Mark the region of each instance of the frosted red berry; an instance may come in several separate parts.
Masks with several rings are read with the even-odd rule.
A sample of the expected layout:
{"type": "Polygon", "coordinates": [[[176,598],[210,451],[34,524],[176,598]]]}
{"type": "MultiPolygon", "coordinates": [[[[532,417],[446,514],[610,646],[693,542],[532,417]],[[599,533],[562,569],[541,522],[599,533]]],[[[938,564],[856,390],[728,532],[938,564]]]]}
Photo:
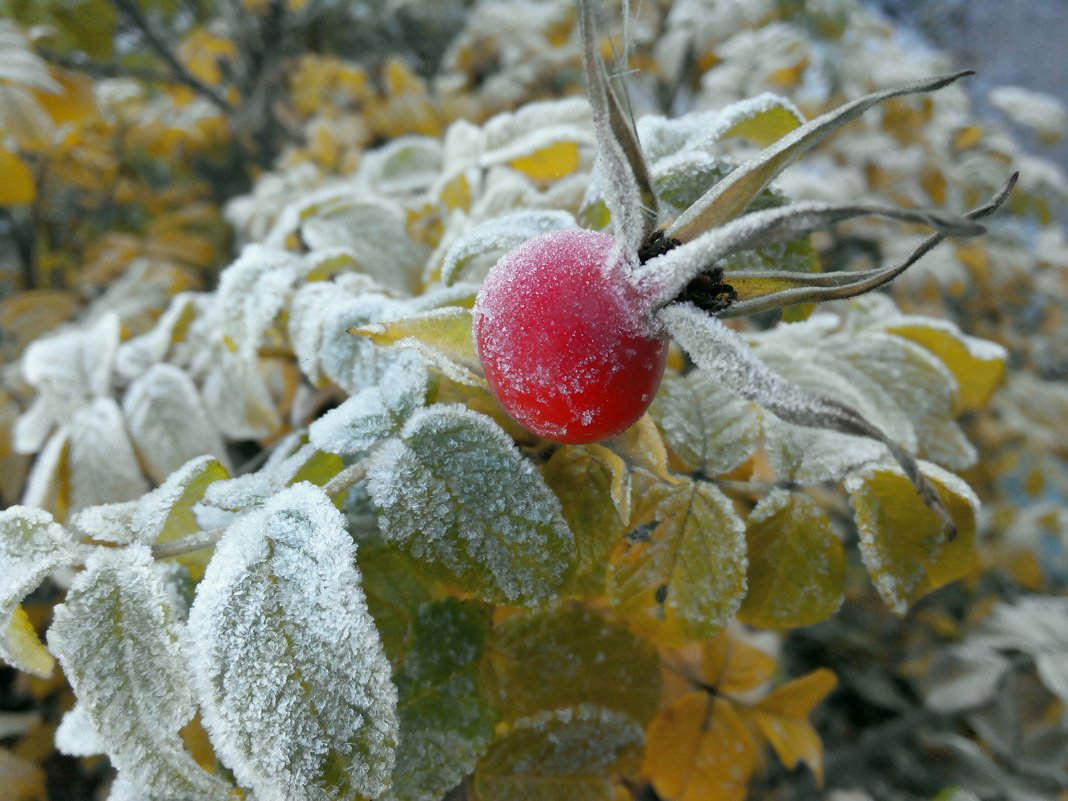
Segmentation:
{"type": "Polygon", "coordinates": [[[526,428],[544,438],[563,443],[588,443],[614,436],[631,426],[647,409],[661,381],[666,362],[667,342],[647,329],[648,305],[627,279],[626,255],[613,247],[614,239],[605,233],[583,230],[549,232],[530,240],[501,258],[489,273],[476,300],[473,318],[475,345],[489,385],[509,415],[526,428]]]}

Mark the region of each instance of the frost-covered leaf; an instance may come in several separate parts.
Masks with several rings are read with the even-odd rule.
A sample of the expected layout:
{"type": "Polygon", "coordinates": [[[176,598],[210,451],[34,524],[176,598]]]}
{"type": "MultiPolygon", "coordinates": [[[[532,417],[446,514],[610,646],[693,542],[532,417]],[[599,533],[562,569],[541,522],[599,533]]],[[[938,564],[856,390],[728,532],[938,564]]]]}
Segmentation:
{"type": "Polygon", "coordinates": [[[727,699],[713,697],[701,690],[684,694],[663,710],[649,727],[643,767],[659,797],[669,801],[702,801],[707,798],[722,801],[743,801],[747,797],[749,779],[756,765],[756,748],[751,735],[731,703],[727,699]]]}
{"type": "Polygon", "coordinates": [[[1008,659],[992,650],[972,644],[966,644],[958,647],[943,649],[935,654],[928,671],[926,697],[926,705],[937,712],[955,712],[982,706],[992,698],[1002,677],[1011,668],[1008,659]]]}
{"type": "Polygon", "coordinates": [[[323,451],[344,456],[358,456],[367,452],[383,439],[397,432],[416,409],[424,404],[429,386],[426,368],[417,362],[401,361],[387,367],[379,384],[363,388],[339,406],[314,421],[309,428],[309,439],[311,444],[323,451]]]}
{"type": "Polygon", "coordinates": [[[544,710],[560,707],[575,707],[587,703],[624,713],[643,725],[653,716],[660,698],[660,676],[656,651],[649,643],[622,627],[594,614],[576,609],[564,608],[550,612],[539,612],[513,616],[495,626],[492,635],[487,673],[495,704],[509,721],[535,715],[544,710]]]}
{"type": "Polygon", "coordinates": [[[49,93],[60,93],[63,87],[50,75],[47,64],[31,49],[27,40],[13,21],[0,19],[0,79],[49,93]]]}
{"type": "Polygon", "coordinates": [[[63,425],[53,433],[39,453],[26,479],[22,499],[24,505],[50,510],[63,516],[69,506],[70,496],[69,465],[69,427],[63,425]]]}
{"type": "Polygon", "coordinates": [[[320,451],[313,445],[305,442],[300,434],[295,433],[277,443],[266,463],[258,471],[215,482],[208,486],[204,494],[204,503],[219,509],[231,511],[242,511],[261,505],[282,488],[304,480],[321,486],[340,471],[344,465],[338,456],[320,451]]]}
{"type": "Polygon", "coordinates": [[[761,434],[760,416],[756,406],[737,397],[712,374],[697,368],[682,376],[667,372],[649,411],[664,435],[664,439],[689,470],[699,470],[710,476],[728,472],[748,460],[759,446],[761,434]]]}
{"type": "Polygon", "coordinates": [[[75,530],[99,540],[123,544],[138,542],[147,545],[173,540],[197,531],[199,527],[193,507],[204,495],[211,484],[228,478],[228,472],[222,464],[210,456],[201,456],[191,460],[170,475],[158,488],[133,501],[89,507],[75,514],[70,523],[75,530]]]}
{"type": "Polygon", "coordinates": [[[23,601],[25,597],[35,590],[49,573],[58,567],[75,563],[82,555],[76,539],[45,510],[25,506],[13,506],[0,512],[0,562],[3,566],[0,576],[0,614],[5,614],[23,601]]]}
{"type": "Polygon", "coordinates": [[[21,361],[22,374],[27,383],[38,391],[38,395],[33,405],[17,422],[13,434],[15,451],[32,454],[40,450],[53,426],[67,424],[75,413],[85,406],[87,399],[110,394],[114,360],[119,341],[120,323],[116,314],[104,314],[91,326],[83,330],[68,330],[33,342],[26,348],[21,361]]]}
{"type": "Polygon", "coordinates": [[[20,604],[6,609],[0,608],[0,660],[16,669],[44,679],[51,678],[54,668],[55,659],[41,642],[34,627],[27,614],[20,604]]]}
{"type": "Polygon", "coordinates": [[[886,459],[886,449],[880,442],[868,438],[843,434],[838,432],[799,426],[784,422],[769,412],[764,417],[765,448],[776,475],[782,479],[809,486],[824,482],[841,480],[859,467],[886,459]]]}
{"type": "Polygon", "coordinates": [[[407,296],[417,290],[424,263],[429,253],[426,247],[414,241],[407,231],[405,209],[399,204],[371,194],[364,194],[345,188],[308,200],[301,212],[300,234],[304,243],[312,250],[343,248],[351,251],[361,270],[389,289],[407,296]]]}
{"type": "Polygon", "coordinates": [[[691,639],[706,638],[718,633],[736,612],[744,595],[746,578],[745,527],[727,496],[707,482],[680,481],[676,486],[660,485],[641,500],[632,523],[643,535],[624,538],[616,548],[609,570],[609,591],[618,610],[640,627],[663,626],[666,637],[691,639]]]}
{"type": "Polygon", "coordinates": [[[643,742],[643,730],[630,716],[611,710],[589,704],[543,712],[515,721],[498,740],[477,768],[472,783],[475,801],[553,801],[564,798],[576,801],[617,801],[618,797],[612,775],[622,763],[632,758],[643,742]]]}
{"type": "Polygon", "coordinates": [[[922,596],[966,574],[973,564],[978,500],[968,485],[955,476],[926,462],[922,467],[941,495],[956,525],[957,535],[948,541],[941,521],[921,500],[912,484],[897,467],[886,465],[874,465],[857,472],[847,478],[845,484],[851,500],[860,536],[860,551],[869,573],[880,595],[891,610],[901,615],[922,596]]]}
{"type": "Polygon", "coordinates": [[[987,96],[991,105],[1003,112],[1016,123],[1035,130],[1045,142],[1057,142],[1068,134],[1068,110],[1063,101],[1054,96],[1016,86],[999,86],[991,89],[987,96]]]}
{"type": "Polygon", "coordinates": [[[398,437],[380,445],[368,468],[368,491],[378,511],[384,539],[399,545],[432,568],[441,571],[465,589],[491,601],[538,605],[553,597],[571,571],[575,556],[575,541],[561,515],[560,505],[532,464],[517,452],[510,437],[489,418],[459,406],[437,405],[414,413],[398,437]],[[508,486],[507,496],[486,488],[508,486]]]}
{"type": "Polygon", "coordinates": [[[485,644],[488,621],[487,612],[476,603],[450,598],[419,607],[413,622],[414,641],[394,675],[397,687],[400,736],[392,785],[383,798],[401,801],[436,801],[469,774],[493,742],[498,715],[489,703],[482,685],[479,666],[485,644]]]}
{"type": "Polygon", "coordinates": [[[193,381],[185,371],[173,365],[162,363],[155,365],[130,385],[122,402],[131,437],[151,478],[158,483],[191,459],[209,454],[225,465],[228,461],[221,435],[214,426],[193,381]]]}
{"type": "Polygon", "coordinates": [[[419,354],[426,363],[438,369],[449,378],[462,384],[485,388],[486,384],[474,345],[470,308],[447,306],[397,319],[355,327],[349,333],[366,338],[380,347],[403,351],[409,350],[419,354]]]}
{"type": "Polygon", "coordinates": [[[59,752],[69,756],[86,757],[106,754],[107,747],[96,730],[84,705],[76,703],[74,707],[65,713],[55,733],[55,746],[59,752]]]}
{"type": "Polygon", "coordinates": [[[468,280],[480,281],[500,257],[529,239],[546,232],[575,228],[577,224],[571,214],[565,211],[554,211],[524,210],[510,213],[479,223],[458,237],[446,251],[441,270],[441,282],[446,285],[451,285],[462,272],[468,280]]]}
{"type": "Polygon", "coordinates": [[[277,432],[282,427],[282,422],[266,381],[257,364],[242,359],[225,348],[217,348],[202,387],[203,404],[218,429],[224,436],[234,439],[261,439],[277,432]]]}
{"type": "Polygon", "coordinates": [[[167,309],[148,332],[119,344],[114,367],[119,375],[129,380],[138,378],[154,365],[163,361],[174,344],[184,338],[194,318],[205,311],[210,302],[211,295],[183,292],[173,296],[167,309]]]}
{"type": "Polygon", "coordinates": [[[111,397],[98,397],[74,414],[70,421],[70,452],[71,510],[75,511],[98,504],[125,501],[143,495],[149,489],[138,464],[119,405],[111,397]]]}
{"type": "Polygon", "coordinates": [[[615,543],[623,534],[630,517],[630,477],[625,463],[620,456],[600,444],[558,448],[543,469],[543,477],[560,500],[564,518],[575,537],[577,553],[576,569],[567,591],[581,595],[600,595],[604,592],[608,554],[615,543]]]}
{"type": "Polygon", "coordinates": [[[528,156],[560,142],[592,143],[592,132],[590,124],[590,106],[584,98],[570,97],[559,99],[527,103],[515,111],[498,114],[486,122],[481,131],[482,152],[478,159],[478,167],[487,168],[528,156]]]}
{"type": "Polygon", "coordinates": [[[815,624],[831,616],[841,604],[846,559],[841,543],[832,530],[827,515],[806,496],[777,490],[761,500],[748,519],[746,532],[748,561],[747,594],[738,614],[740,621],[761,628],[788,628],[815,624]]]}
{"type": "Polygon", "coordinates": [[[261,346],[269,340],[274,321],[284,307],[301,272],[301,259],[288,251],[251,244],[244,248],[236,261],[221,272],[215,306],[218,314],[221,334],[244,361],[254,361],[261,346]]]}
{"type": "Polygon", "coordinates": [[[341,516],[328,497],[312,485],[300,484],[276,494],[263,508],[240,517],[224,535],[202,581],[189,616],[187,650],[205,725],[219,756],[243,785],[265,800],[376,798],[388,787],[397,739],[396,694],[373,620],[369,616],[354,561],[354,546],[341,516]]]}
{"type": "Polygon", "coordinates": [[[86,562],[86,569],[75,578],[64,604],[57,606],[47,640],[115,767],[147,797],[225,799],[230,795],[228,784],[202,770],[184,748],[178,732],[194,716],[195,706],[187,669],[176,636],[174,614],[147,547],[136,543],[126,548],[95,551],[86,562]]]}
{"type": "Polygon", "coordinates": [[[396,137],[383,146],[367,153],[360,165],[359,178],[372,187],[375,192],[391,195],[400,195],[422,191],[432,186],[442,170],[443,147],[439,139],[427,136],[406,135],[396,137]]]}

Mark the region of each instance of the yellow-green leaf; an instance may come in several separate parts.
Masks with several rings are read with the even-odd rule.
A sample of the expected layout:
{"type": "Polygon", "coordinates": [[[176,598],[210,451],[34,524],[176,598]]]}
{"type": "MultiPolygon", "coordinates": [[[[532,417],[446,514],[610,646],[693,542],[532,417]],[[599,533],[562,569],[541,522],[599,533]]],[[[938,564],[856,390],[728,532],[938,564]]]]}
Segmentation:
{"type": "Polygon", "coordinates": [[[27,673],[44,678],[50,678],[54,669],[55,659],[42,644],[27,614],[21,605],[15,605],[6,621],[0,618],[0,625],[3,629],[3,635],[0,639],[0,657],[7,663],[27,673]]]}
{"type": "Polygon", "coordinates": [[[667,641],[708,638],[720,632],[736,611],[744,595],[746,566],[744,525],[726,496],[710,483],[685,481],[673,486],[660,485],[645,496],[632,524],[637,525],[616,548],[609,570],[609,591],[617,608],[641,629],[651,628],[667,641]]]}
{"type": "Polygon", "coordinates": [[[623,458],[600,444],[560,448],[543,468],[544,478],[560,500],[564,517],[575,536],[577,552],[576,571],[569,587],[570,591],[579,594],[603,594],[608,553],[624,532],[630,517],[630,477],[623,458]]]}
{"type": "Polygon", "coordinates": [[[941,520],[922,501],[910,480],[895,466],[878,466],[855,474],[846,479],[859,531],[861,554],[876,587],[884,601],[895,613],[903,615],[911,604],[926,594],[965,575],[973,564],[978,500],[967,484],[952,474],[928,463],[922,463],[923,472],[937,490],[956,524],[957,534],[953,540],[947,540],[941,520]]]}
{"type": "Polygon", "coordinates": [[[350,333],[368,338],[379,346],[415,350],[450,379],[470,386],[487,387],[474,345],[470,310],[462,307],[449,306],[394,320],[349,329],[350,333]]]}
{"type": "Polygon", "coordinates": [[[804,120],[795,109],[783,102],[774,98],[768,98],[767,103],[758,111],[740,119],[725,131],[721,136],[746,138],[758,146],[767,147],[804,123],[804,120]]]}
{"type": "Polygon", "coordinates": [[[667,801],[742,801],[746,798],[749,779],[756,765],[756,749],[748,730],[730,702],[722,698],[713,698],[701,690],[682,696],[660,713],[648,729],[643,771],[650,779],[659,797],[667,801]]]}
{"type": "Polygon", "coordinates": [[[834,613],[841,604],[845,562],[843,546],[834,533],[824,512],[806,495],[775,491],[760,502],[749,518],[747,525],[747,550],[749,562],[747,577],[748,591],[739,613],[739,619],[750,625],[766,628],[785,628],[810,625],[822,621],[834,613]]]}
{"type": "Polygon", "coordinates": [[[822,743],[818,734],[808,719],[812,709],[824,699],[837,685],[837,678],[833,672],[824,668],[820,668],[775,690],[753,706],[746,709],[743,714],[754,722],[786,767],[791,770],[800,762],[805,762],[814,773],[819,784],[823,782],[823,762],[822,743]]]}
{"type": "Polygon", "coordinates": [[[936,324],[932,321],[924,325],[909,323],[890,327],[886,331],[909,339],[928,350],[943,362],[957,380],[957,390],[954,407],[957,414],[983,408],[1004,377],[1006,352],[998,345],[964,335],[951,326],[936,324]]]}
{"type": "Polygon", "coordinates": [[[0,146],[0,206],[5,206],[32,203],[36,197],[36,184],[34,176],[29,167],[20,159],[18,155],[0,146]]]}
{"type": "Polygon", "coordinates": [[[704,643],[701,648],[701,677],[704,684],[715,689],[720,695],[732,695],[750,692],[770,681],[775,671],[776,661],[773,656],[731,632],[725,632],[717,637],[704,643]]]}
{"type": "Polygon", "coordinates": [[[574,141],[564,140],[549,145],[529,154],[512,160],[509,164],[514,169],[537,181],[545,181],[554,180],[570,174],[578,168],[580,161],[578,144],[574,141]]]}

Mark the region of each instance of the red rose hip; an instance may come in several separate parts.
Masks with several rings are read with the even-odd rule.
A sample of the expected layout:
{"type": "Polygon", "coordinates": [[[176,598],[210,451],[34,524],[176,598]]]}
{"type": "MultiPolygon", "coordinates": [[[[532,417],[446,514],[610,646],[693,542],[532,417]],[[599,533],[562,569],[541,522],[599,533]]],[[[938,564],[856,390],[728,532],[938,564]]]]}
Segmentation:
{"type": "Polygon", "coordinates": [[[489,273],[476,300],[473,317],[475,345],[489,385],[506,410],[517,422],[541,437],[563,443],[589,443],[619,434],[633,424],[648,408],[663,376],[668,344],[648,328],[648,305],[627,279],[626,256],[608,234],[583,229],[549,232],[530,240],[501,258],[489,273]]]}

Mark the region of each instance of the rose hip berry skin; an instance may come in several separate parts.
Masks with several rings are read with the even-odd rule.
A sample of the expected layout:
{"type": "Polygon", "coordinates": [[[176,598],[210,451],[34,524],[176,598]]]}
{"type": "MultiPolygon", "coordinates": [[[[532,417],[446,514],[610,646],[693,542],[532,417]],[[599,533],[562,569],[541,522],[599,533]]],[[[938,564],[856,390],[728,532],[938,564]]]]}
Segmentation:
{"type": "Polygon", "coordinates": [[[524,427],[545,439],[572,444],[593,442],[617,435],[632,425],[648,408],[660,383],[666,364],[667,340],[653,335],[646,324],[648,305],[626,279],[624,257],[613,253],[614,238],[605,233],[584,230],[553,231],[534,238],[502,257],[488,274],[474,306],[473,329],[476,348],[490,387],[507,412],[524,427]]]}

